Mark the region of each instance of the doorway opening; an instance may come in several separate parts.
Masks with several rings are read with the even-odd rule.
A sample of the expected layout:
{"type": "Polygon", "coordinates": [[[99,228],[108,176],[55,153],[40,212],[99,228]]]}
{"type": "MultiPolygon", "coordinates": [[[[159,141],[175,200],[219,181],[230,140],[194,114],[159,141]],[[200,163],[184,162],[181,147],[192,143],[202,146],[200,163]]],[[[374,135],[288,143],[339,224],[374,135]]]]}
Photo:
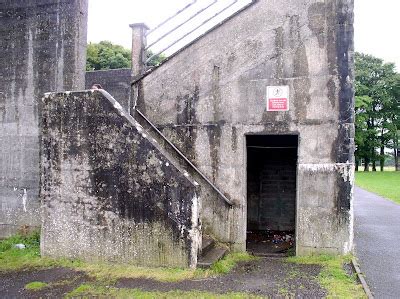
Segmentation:
{"type": "Polygon", "coordinates": [[[278,255],[294,255],[295,247],[296,207],[297,153],[298,155],[298,135],[246,135],[247,159],[247,251],[259,256],[278,255]]]}

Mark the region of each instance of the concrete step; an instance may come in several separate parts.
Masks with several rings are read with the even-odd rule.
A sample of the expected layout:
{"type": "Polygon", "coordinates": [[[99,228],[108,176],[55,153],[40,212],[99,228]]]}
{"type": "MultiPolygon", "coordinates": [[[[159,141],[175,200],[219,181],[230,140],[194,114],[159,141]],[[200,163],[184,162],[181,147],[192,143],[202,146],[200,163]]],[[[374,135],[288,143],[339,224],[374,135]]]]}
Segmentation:
{"type": "Polygon", "coordinates": [[[207,252],[213,248],[215,243],[214,239],[206,235],[203,235],[202,238],[202,246],[201,255],[203,255],[204,256],[207,252]]]}
{"type": "Polygon", "coordinates": [[[224,257],[228,251],[226,248],[218,246],[214,246],[204,255],[203,255],[199,258],[197,266],[200,268],[209,268],[211,265],[224,257]]]}

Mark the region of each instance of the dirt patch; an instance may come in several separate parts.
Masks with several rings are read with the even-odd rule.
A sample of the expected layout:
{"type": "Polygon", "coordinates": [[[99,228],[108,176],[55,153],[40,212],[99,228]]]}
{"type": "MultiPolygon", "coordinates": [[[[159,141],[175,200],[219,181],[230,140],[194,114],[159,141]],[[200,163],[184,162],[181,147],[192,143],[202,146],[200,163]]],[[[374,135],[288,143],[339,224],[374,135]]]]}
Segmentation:
{"type": "Polygon", "coordinates": [[[146,291],[167,291],[178,290],[187,291],[192,290],[207,291],[216,293],[239,292],[244,292],[259,295],[276,297],[277,295],[288,296],[320,298],[327,295],[325,290],[320,287],[316,279],[322,268],[317,265],[305,265],[286,263],[283,259],[271,258],[263,258],[255,261],[240,263],[231,273],[221,276],[196,280],[187,280],[173,283],[165,282],[161,282],[149,279],[121,279],[117,281],[116,287],[121,288],[137,288],[146,291]]]}
{"type": "MultiPolygon", "coordinates": [[[[282,258],[261,258],[254,261],[240,263],[227,275],[194,280],[186,280],[179,282],[162,282],[150,279],[119,279],[114,286],[118,288],[139,289],[146,291],[159,291],[163,292],[175,290],[189,291],[194,290],[204,291],[223,294],[229,292],[244,292],[264,296],[278,298],[296,297],[313,298],[319,298],[326,297],[327,293],[318,283],[316,279],[322,268],[317,265],[307,265],[288,263],[282,258]]],[[[96,283],[84,273],[65,268],[54,268],[43,270],[34,270],[4,273],[0,273],[0,298],[60,298],[83,283],[96,283]],[[36,291],[24,290],[25,285],[34,281],[49,283],[49,287],[36,291]]]]}
{"type": "Polygon", "coordinates": [[[84,273],[65,268],[51,268],[53,269],[23,271],[3,273],[0,274],[0,297],[5,298],[62,298],[67,293],[71,291],[84,282],[90,280],[84,273]],[[48,283],[48,286],[40,290],[35,291],[33,290],[25,290],[25,285],[34,281],[38,281],[48,283]]]}

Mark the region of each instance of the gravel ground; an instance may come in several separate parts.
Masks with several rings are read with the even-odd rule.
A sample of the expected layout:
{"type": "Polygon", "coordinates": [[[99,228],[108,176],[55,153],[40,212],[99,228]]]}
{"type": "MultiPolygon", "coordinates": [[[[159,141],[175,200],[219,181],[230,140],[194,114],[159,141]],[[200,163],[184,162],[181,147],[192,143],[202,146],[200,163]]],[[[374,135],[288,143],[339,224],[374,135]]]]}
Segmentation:
{"type": "Polygon", "coordinates": [[[320,266],[314,265],[302,265],[285,263],[283,259],[275,258],[263,258],[259,260],[239,264],[233,271],[226,275],[210,278],[195,280],[190,280],[173,283],[160,282],[148,279],[122,279],[117,282],[116,287],[125,288],[137,288],[148,291],[161,291],[180,290],[187,291],[191,290],[210,291],[216,293],[239,292],[245,292],[263,296],[277,297],[277,295],[288,296],[320,298],[325,297],[326,293],[319,285],[316,279],[321,270],[320,266]]]}
{"type": "MultiPolygon", "coordinates": [[[[316,279],[322,267],[315,265],[303,265],[287,263],[282,259],[276,258],[263,258],[255,261],[241,263],[229,274],[205,279],[189,280],[171,283],[167,282],[161,282],[149,279],[121,279],[116,282],[115,287],[120,288],[137,288],[145,291],[196,290],[218,293],[237,292],[244,292],[268,297],[279,298],[297,297],[304,298],[322,298],[326,296],[326,291],[320,287],[316,279]]],[[[61,298],[81,284],[93,282],[84,273],[62,268],[4,273],[0,275],[0,298],[61,298]],[[24,289],[25,284],[33,281],[40,281],[50,283],[49,287],[39,291],[29,291],[24,289]]]]}
{"type": "Polygon", "coordinates": [[[64,268],[52,268],[53,269],[23,271],[4,273],[0,274],[0,298],[62,298],[69,292],[78,287],[81,283],[91,281],[84,273],[64,268]],[[49,287],[37,291],[25,290],[25,285],[35,281],[49,283],[49,287]]]}

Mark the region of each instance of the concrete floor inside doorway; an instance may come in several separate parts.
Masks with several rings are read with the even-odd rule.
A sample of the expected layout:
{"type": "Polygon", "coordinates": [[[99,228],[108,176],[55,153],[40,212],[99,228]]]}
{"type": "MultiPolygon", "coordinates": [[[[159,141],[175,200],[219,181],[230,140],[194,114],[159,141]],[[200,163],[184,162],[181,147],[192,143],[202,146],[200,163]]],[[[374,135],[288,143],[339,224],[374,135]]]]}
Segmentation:
{"type": "Polygon", "coordinates": [[[247,234],[247,243],[246,241],[247,250],[250,254],[261,257],[278,257],[293,256],[295,255],[294,240],[294,231],[248,231],[247,234]]]}

